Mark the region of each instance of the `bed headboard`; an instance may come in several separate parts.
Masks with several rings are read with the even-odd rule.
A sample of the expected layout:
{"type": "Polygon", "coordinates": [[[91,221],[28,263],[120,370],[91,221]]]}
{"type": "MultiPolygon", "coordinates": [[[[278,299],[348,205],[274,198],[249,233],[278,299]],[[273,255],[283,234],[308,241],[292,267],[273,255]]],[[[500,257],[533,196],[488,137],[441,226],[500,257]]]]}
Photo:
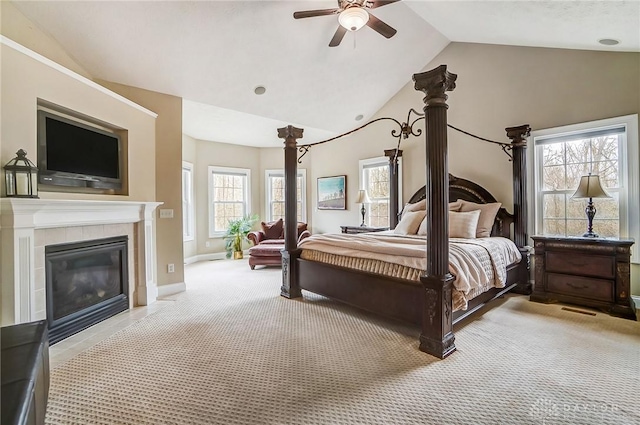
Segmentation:
{"type": "MultiPolygon", "coordinates": [[[[498,202],[487,190],[472,181],[457,177],[449,174],[449,200],[452,202],[460,199],[476,203],[491,203],[498,202]]],[[[501,207],[496,217],[492,230],[491,236],[500,236],[514,239],[511,230],[511,226],[515,219],[514,215],[509,213],[504,207],[501,207]]],[[[426,198],[426,186],[423,186],[410,198],[409,203],[415,203],[426,198]]]]}

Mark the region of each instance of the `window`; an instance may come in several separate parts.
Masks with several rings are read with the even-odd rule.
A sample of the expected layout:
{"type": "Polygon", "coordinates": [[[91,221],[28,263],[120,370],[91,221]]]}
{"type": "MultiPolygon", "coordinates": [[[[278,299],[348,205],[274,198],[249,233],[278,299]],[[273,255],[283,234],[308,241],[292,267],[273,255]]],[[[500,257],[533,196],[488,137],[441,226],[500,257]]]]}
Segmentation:
{"type": "Polygon", "coordinates": [[[182,199],[183,233],[183,241],[190,241],[194,240],[195,219],[193,185],[193,164],[186,162],[182,162],[182,199]]]}
{"type": "Polygon", "coordinates": [[[249,214],[250,210],[250,169],[230,168],[209,166],[209,237],[218,237],[223,235],[227,228],[229,220],[241,218],[249,214]]]}
{"type": "MultiPolygon", "coordinates": [[[[360,189],[366,189],[371,202],[369,205],[365,205],[366,211],[366,225],[373,227],[386,227],[390,225],[389,214],[390,185],[389,164],[389,158],[385,157],[378,157],[359,161],[360,175],[360,189]]],[[[398,193],[402,194],[401,185],[402,178],[401,157],[398,160],[398,176],[399,184],[398,193]]]]}
{"type": "MultiPolygon", "coordinates": [[[[638,138],[637,115],[633,115],[535,132],[532,133],[533,145],[534,195],[533,234],[569,236],[581,236],[587,230],[587,220],[585,212],[586,199],[570,199],[577,187],[581,177],[590,173],[599,175],[603,187],[611,199],[593,199],[597,212],[593,222],[594,231],[602,237],[632,237],[638,240],[638,213],[640,206],[638,191],[638,138]]],[[[634,262],[639,262],[636,252],[634,262]]]]}
{"type": "MultiPolygon", "coordinates": [[[[267,221],[275,221],[281,218],[284,219],[285,205],[285,182],[283,170],[266,170],[265,175],[266,185],[265,189],[266,207],[266,211],[267,221]]],[[[306,223],[306,169],[299,169],[297,179],[297,221],[306,223]]]]}

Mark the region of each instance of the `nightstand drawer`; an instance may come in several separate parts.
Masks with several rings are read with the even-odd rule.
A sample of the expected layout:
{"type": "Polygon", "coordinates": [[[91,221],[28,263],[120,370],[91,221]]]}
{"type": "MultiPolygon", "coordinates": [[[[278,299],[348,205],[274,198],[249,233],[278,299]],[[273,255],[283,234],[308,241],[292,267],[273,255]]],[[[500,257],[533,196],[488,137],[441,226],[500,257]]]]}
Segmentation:
{"type": "Polygon", "coordinates": [[[589,255],[579,254],[557,251],[546,252],[546,262],[545,267],[547,272],[553,272],[597,277],[600,278],[611,279],[615,278],[615,257],[609,256],[589,255]]]}
{"type": "Polygon", "coordinates": [[[576,276],[548,273],[546,280],[547,291],[556,293],[609,302],[613,302],[613,281],[598,279],[576,276]]]}

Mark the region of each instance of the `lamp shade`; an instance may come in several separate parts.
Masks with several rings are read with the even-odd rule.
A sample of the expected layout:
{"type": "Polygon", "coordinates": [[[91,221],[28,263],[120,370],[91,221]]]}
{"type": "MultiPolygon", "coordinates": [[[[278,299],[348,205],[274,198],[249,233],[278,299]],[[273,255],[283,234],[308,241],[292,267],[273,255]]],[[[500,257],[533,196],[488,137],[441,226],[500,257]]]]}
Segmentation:
{"type": "Polygon", "coordinates": [[[355,203],[371,203],[371,201],[366,190],[359,190],[358,193],[355,203]]]}
{"type": "Polygon", "coordinates": [[[571,198],[574,199],[597,198],[611,198],[611,196],[605,192],[602,186],[598,175],[593,175],[589,174],[581,177],[578,188],[571,198]]]}
{"type": "Polygon", "coordinates": [[[362,8],[358,7],[351,7],[344,10],[339,14],[338,19],[340,25],[346,29],[350,31],[356,31],[363,27],[367,23],[369,19],[369,15],[367,11],[362,8]]]}

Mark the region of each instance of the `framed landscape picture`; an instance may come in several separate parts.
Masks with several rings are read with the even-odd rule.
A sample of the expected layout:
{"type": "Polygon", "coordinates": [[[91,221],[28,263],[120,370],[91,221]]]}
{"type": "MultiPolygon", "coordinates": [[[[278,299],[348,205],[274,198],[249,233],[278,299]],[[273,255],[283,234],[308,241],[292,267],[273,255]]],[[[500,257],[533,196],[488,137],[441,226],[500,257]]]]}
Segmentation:
{"type": "Polygon", "coordinates": [[[320,210],[346,210],[346,175],[340,175],[342,176],[322,177],[317,179],[317,208],[320,210]]]}

